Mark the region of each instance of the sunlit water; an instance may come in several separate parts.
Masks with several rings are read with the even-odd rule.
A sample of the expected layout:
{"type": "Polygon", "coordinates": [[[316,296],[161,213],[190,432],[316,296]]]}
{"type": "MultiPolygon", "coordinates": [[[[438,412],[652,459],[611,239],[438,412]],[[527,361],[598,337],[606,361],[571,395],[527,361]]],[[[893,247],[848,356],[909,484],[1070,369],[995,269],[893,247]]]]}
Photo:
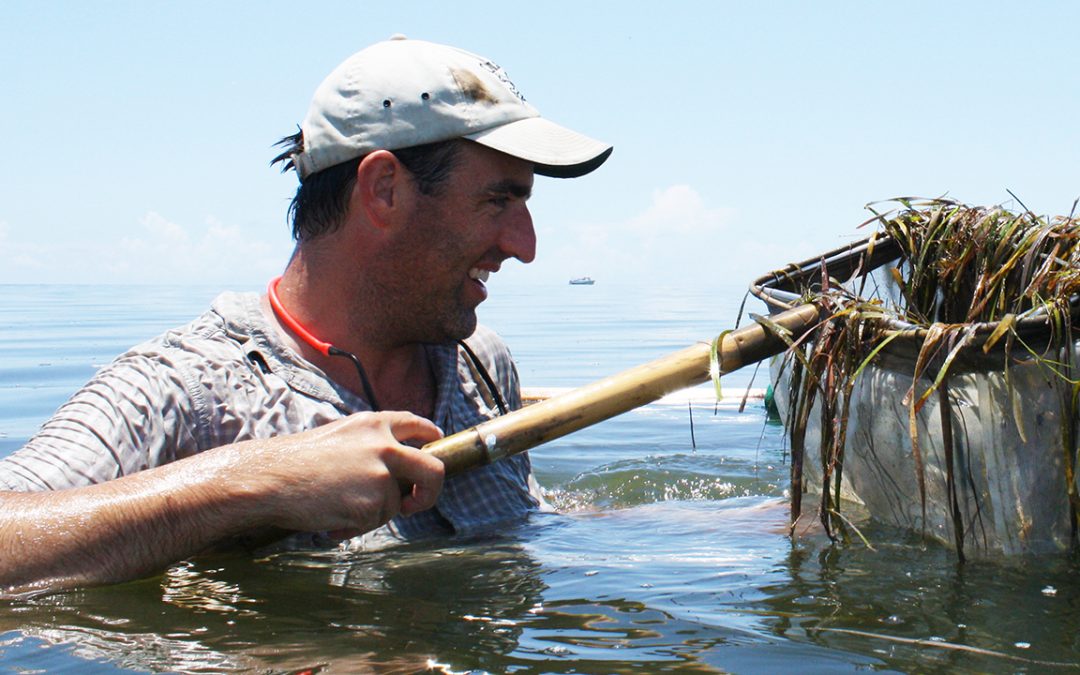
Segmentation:
{"type": "MultiPolygon", "coordinates": [[[[741,414],[737,402],[651,405],[532,451],[537,476],[562,514],[539,516],[515,529],[482,537],[409,544],[373,553],[304,552],[259,559],[228,557],[194,559],[139,582],[7,602],[0,605],[0,666],[9,671],[336,672],[626,673],[631,672],[1040,672],[1080,668],[1080,600],[1077,560],[1071,555],[958,565],[949,552],[903,532],[860,522],[873,551],[857,539],[837,546],[811,528],[792,541],[787,535],[787,461],[783,429],[768,419],[760,399],[751,399],[741,414]]],[[[480,317],[508,338],[526,387],[576,386],[709,338],[733,325],[742,295],[740,288],[683,289],[608,287],[601,281],[592,287],[495,288],[480,317]]],[[[215,294],[211,289],[31,286],[0,286],[0,455],[12,451],[97,368],[132,344],[198,314],[215,294]]],[[[766,387],[748,368],[724,380],[726,397],[766,387]]]]}

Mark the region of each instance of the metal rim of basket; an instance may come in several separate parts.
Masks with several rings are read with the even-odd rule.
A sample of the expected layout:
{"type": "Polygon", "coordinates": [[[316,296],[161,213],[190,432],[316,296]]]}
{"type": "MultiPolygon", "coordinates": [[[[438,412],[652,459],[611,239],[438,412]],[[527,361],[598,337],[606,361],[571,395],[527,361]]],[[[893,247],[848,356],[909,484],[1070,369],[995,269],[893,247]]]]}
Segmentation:
{"type": "MultiPolygon", "coordinates": [[[[864,276],[884,265],[901,259],[900,250],[896,242],[886,234],[877,233],[860,240],[808,259],[765,274],[753,281],[750,286],[750,293],[765,303],[773,313],[790,309],[806,301],[804,296],[790,289],[802,287],[820,287],[822,270],[826,270],[830,278],[845,283],[859,276],[864,276]]],[[[1016,322],[1016,332],[1023,334],[1045,333],[1050,327],[1049,316],[1045,307],[1039,305],[1018,316],[1016,322]]],[[[929,329],[898,318],[878,320],[885,329],[901,333],[900,338],[922,340],[927,334],[929,329]]],[[[1000,321],[972,323],[976,335],[991,334],[1000,325],[1000,321]]],[[[1070,313],[1074,320],[1080,315],[1080,297],[1075,296],[1070,299],[1070,313]]]]}

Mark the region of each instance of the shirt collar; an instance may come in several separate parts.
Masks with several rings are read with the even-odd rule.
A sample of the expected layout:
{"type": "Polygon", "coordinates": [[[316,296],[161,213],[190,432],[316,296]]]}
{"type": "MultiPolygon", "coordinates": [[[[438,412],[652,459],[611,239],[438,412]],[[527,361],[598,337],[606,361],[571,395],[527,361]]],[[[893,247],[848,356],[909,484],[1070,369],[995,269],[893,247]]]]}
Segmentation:
{"type": "MultiPolygon", "coordinates": [[[[257,354],[273,374],[281,378],[294,390],[332,404],[344,413],[370,410],[368,403],[362,398],[334,382],[318,367],[305,359],[282,341],[276,329],[263,313],[259,294],[227,292],[218,296],[212,304],[213,309],[224,319],[226,330],[237,340],[248,357],[257,354]]],[[[449,423],[456,407],[453,403],[455,397],[463,395],[458,377],[458,348],[452,344],[424,344],[425,350],[430,361],[436,384],[436,399],[433,417],[436,424],[444,428],[453,428],[449,423]]]]}

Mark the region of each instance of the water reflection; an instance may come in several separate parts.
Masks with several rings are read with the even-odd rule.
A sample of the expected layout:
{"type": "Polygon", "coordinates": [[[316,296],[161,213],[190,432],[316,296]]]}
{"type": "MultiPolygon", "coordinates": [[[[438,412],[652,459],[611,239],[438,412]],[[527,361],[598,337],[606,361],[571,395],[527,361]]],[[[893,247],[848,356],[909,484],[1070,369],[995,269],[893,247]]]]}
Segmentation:
{"type": "Polygon", "coordinates": [[[291,552],[256,560],[237,557],[198,560],[177,565],[159,578],[115,586],[54,595],[7,604],[0,613],[0,628],[69,648],[76,657],[136,670],[189,672],[329,670],[335,672],[416,672],[431,667],[459,672],[676,672],[764,670],[786,657],[819,664],[874,662],[839,649],[777,638],[761,630],[762,617],[743,609],[761,600],[760,579],[787,577],[770,562],[789,545],[783,535],[784,507],[780,500],[753,499],[718,502],[674,502],[572,516],[545,516],[519,530],[493,538],[406,545],[374,552],[291,552]]]}
{"type": "Polygon", "coordinates": [[[808,670],[850,669],[853,664],[878,665],[878,660],[839,650],[826,650],[810,642],[777,638],[762,630],[761,618],[746,606],[761,597],[757,587],[762,578],[782,579],[785,573],[770,562],[790,545],[784,535],[785,504],[782,500],[753,498],[695,502],[665,502],[567,517],[562,528],[526,543],[534,556],[544,564],[545,602],[525,628],[511,662],[515,671],[552,673],[589,672],[779,672],[798,662],[808,670]]]}
{"type": "Polygon", "coordinates": [[[71,644],[71,653],[85,660],[111,662],[119,667],[155,671],[299,670],[332,664],[343,673],[373,668],[414,672],[426,668],[430,659],[472,660],[468,668],[484,668],[515,649],[521,630],[518,620],[539,604],[544,585],[537,564],[511,536],[484,541],[462,541],[450,547],[418,544],[372,553],[288,553],[260,560],[233,558],[189,562],[175,566],[159,578],[116,586],[48,596],[6,605],[0,613],[0,627],[55,644],[71,644]]]}
{"type": "Polygon", "coordinates": [[[827,546],[796,540],[784,562],[791,575],[782,583],[764,587],[765,597],[757,603],[771,632],[788,639],[807,640],[827,648],[878,655],[884,663],[901,670],[917,669],[924,672],[1040,672],[1048,668],[1078,670],[1076,621],[1080,607],[1080,591],[1073,582],[1079,569],[1075,556],[1030,557],[958,564],[954,553],[938,545],[918,539],[914,534],[882,525],[864,524],[864,533],[875,543],[876,551],[859,545],[827,546]]]}
{"type": "Polygon", "coordinates": [[[289,552],[261,559],[213,558],[176,565],[158,579],[6,603],[0,610],[1,651],[30,668],[36,644],[54,645],[48,670],[55,670],[60,651],[77,664],[107,663],[109,668],[160,672],[294,672],[306,669],[329,672],[508,672],[533,673],[610,672],[779,672],[797,663],[802,672],[831,672],[858,669],[935,672],[1034,671],[1074,662],[1080,590],[1075,589],[1076,561],[1063,559],[956,565],[949,551],[921,544],[899,531],[866,526],[876,551],[857,545],[833,546],[820,533],[806,532],[793,544],[786,536],[786,501],[753,498],[645,504],[626,509],[544,517],[518,530],[495,537],[412,544],[371,552],[289,552]]]}

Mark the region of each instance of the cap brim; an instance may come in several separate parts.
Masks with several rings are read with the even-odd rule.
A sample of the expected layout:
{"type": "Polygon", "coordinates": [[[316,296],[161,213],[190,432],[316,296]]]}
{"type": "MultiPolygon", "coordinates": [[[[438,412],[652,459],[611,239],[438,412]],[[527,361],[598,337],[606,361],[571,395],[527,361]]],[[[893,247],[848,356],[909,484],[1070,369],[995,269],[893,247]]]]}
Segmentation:
{"type": "Polygon", "coordinates": [[[533,163],[537,174],[561,178],[571,178],[584,175],[598,168],[612,152],[612,146],[593,139],[539,117],[531,117],[506,124],[464,137],[496,150],[533,163]]]}

